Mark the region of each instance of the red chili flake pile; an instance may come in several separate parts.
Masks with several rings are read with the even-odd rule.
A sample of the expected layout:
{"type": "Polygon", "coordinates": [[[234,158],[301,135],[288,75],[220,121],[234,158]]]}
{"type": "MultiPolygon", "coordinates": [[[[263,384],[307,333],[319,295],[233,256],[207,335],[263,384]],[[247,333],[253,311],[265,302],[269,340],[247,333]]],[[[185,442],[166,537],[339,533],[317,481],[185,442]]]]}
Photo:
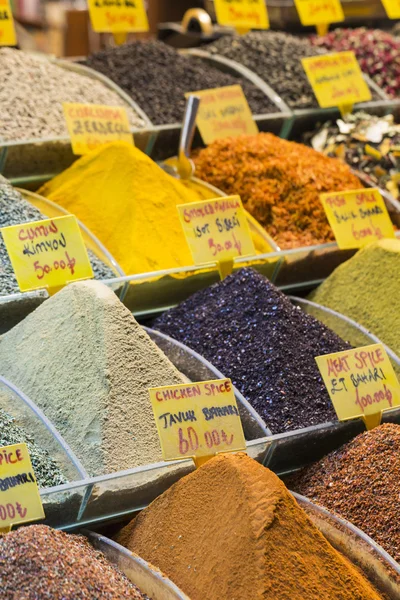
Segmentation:
{"type": "Polygon", "coordinates": [[[288,487],[343,517],[361,529],[379,544],[398,562],[400,561],[400,425],[387,423],[362,434],[316,463],[304,469],[286,481],[288,487]]]}
{"type": "Polygon", "coordinates": [[[314,45],[332,51],[354,51],[361,68],[389,97],[394,98],[398,97],[400,93],[400,40],[389,33],[378,29],[368,29],[363,27],[354,29],[339,28],[321,37],[313,36],[310,41],[314,45]]]}
{"type": "Polygon", "coordinates": [[[103,554],[92,547],[86,538],[80,535],[72,535],[40,525],[20,528],[0,538],[0,599],[6,600],[150,600],[119,571],[110,564],[103,554]]]}
{"type": "Polygon", "coordinates": [[[270,133],[261,133],[254,136],[246,136],[217,140],[199,152],[195,158],[196,176],[213,185],[230,195],[239,194],[245,207],[276,241],[281,248],[294,248],[333,241],[334,237],[319,197],[320,193],[358,189],[363,187],[358,178],[352,174],[349,167],[338,159],[330,158],[302,144],[283,140],[270,133]]]}

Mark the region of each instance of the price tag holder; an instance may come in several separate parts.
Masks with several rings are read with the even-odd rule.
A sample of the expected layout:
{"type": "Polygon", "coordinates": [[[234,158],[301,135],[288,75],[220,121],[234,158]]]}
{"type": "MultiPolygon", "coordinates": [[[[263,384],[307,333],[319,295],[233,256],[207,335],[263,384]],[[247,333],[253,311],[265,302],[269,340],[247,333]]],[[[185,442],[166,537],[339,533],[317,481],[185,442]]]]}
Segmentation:
{"type": "Polygon", "coordinates": [[[9,0],[0,0],[0,46],[17,46],[17,41],[15,28],[14,21],[11,6],[9,0]]]}
{"type": "Polygon", "coordinates": [[[53,293],[69,282],[93,278],[93,273],[76,217],[71,214],[66,216],[7,227],[0,230],[21,292],[30,291],[41,288],[49,288],[49,292],[53,293]]]}
{"type": "Polygon", "coordinates": [[[221,278],[223,278],[232,271],[234,258],[240,256],[255,255],[255,250],[248,223],[246,214],[239,196],[230,196],[203,201],[185,204],[177,206],[183,230],[195,264],[198,265],[218,262],[221,278]]]}
{"type": "Polygon", "coordinates": [[[159,387],[149,389],[150,398],[162,449],[164,461],[178,460],[185,458],[193,458],[198,466],[218,453],[246,450],[246,445],[239,413],[230,378],[218,380],[159,387]]]}
{"type": "Polygon", "coordinates": [[[382,3],[389,19],[400,19],[400,0],[382,0],[382,3]]]}
{"type": "Polygon", "coordinates": [[[21,443],[0,448],[0,531],[3,533],[10,531],[12,525],[38,520],[44,518],[45,516],[37,484],[33,470],[27,446],[25,443],[21,443]]]}
{"type": "Polygon", "coordinates": [[[388,356],[382,344],[374,344],[368,346],[316,357],[317,364],[339,420],[343,421],[359,417],[363,419],[368,430],[381,424],[382,412],[400,406],[400,386],[388,356]]]}
{"type": "Polygon", "coordinates": [[[269,19],[265,0],[214,0],[215,9],[217,21],[221,26],[229,26],[237,29],[239,33],[243,33],[251,29],[269,29],[269,19]]]}
{"type": "Polygon", "coordinates": [[[244,135],[256,135],[258,132],[258,128],[255,122],[246,98],[240,85],[234,85],[221,88],[217,88],[187,93],[185,96],[195,95],[201,99],[196,122],[203,140],[206,145],[210,144],[215,140],[244,135]]]}
{"type": "Polygon", "coordinates": [[[342,7],[340,0],[295,0],[296,7],[302,26],[317,26],[318,33],[323,34],[328,30],[330,23],[341,22],[345,19],[342,7]]]}
{"type": "Polygon", "coordinates": [[[112,107],[104,105],[99,105],[72,103],[64,103],[63,108],[67,126],[71,140],[72,150],[75,155],[84,155],[104,144],[118,140],[134,144],[133,136],[130,130],[130,125],[126,109],[123,107],[112,107]]]}
{"type": "Polygon", "coordinates": [[[103,33],[107,32],[114,33],[143,32],[149,31],[149,25],[146,10],[144,4],[144,0],[88,0],[89,12],[93,30],[99,33],[103,33]]]}
{"type": "Polygon", "coordinates": [[[395,234],[393,225],[383,199],[378,189],[372,188],[365,188],[346,192],[325,193],[320,195],[321,201],[337,242],[340,249],[349,249],[360,248],[370,243],[386,238],[394,238],[395,234]]]}
{"type": "Polygon", "coordinates": [[[364,79],[355,55],[352,51],[341,52],[306,58],[302,58],[302,64],[320,107],[327,108],[338,106],[343,115],[351,111],[355,103],[365,102],[371,100],[371,93],[364,79]]]}

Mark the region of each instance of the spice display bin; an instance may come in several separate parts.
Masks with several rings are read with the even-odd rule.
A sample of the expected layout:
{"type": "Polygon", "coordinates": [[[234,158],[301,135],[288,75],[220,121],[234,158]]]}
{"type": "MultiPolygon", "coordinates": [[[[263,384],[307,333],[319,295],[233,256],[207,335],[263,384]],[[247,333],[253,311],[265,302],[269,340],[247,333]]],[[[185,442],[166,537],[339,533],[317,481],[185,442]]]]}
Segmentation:
{"type": "MultiPolygon", "coordinates": [[[[347,421],[326,423],[275,435],[271,438],[273,443],[267,456],[264,464],[281,476],[292,473],[308,464],[317,460],[346,443],[365,430],[365,426],[361,418],[347,421]]],[[[358,347],[372,344],[381,343],[378,337],[351,319],[333,310],[301,298],[292,297],[291,300],[304,311],[322,322],[354,347],[358,347]]],[[[383,413],[383,422],[394,422],[400,424],[400,409],[397,408],[383,413]]],[[[391,349],[384,345],[394,369],[400,378],[400,359],[391,349]]]]}
{"type": "Polygon", "coordinates": [[[149,563],[112,540],[99,534],[92,532],[83,532],[87,537],[94,548],[102,552],[111,563],[118,569],[124,573],[130,581],[136,585],[145,594],[153,600],[191,600],[181,590],[158,569],[154,567],[149,563]]]}
{"type": "MultiPolygon", "coordinates": [[[[43,183],[69,167],[78,157],[73,154],[69,136],[56,136],[51,138],[10,141],[0,141],[0,172],[15,185],[30,186],[35,190],[43,183]]],[[[122,90],[113,82],[103,75],[89,68],[70,61],[55,59],[46,59],[65,69],[69,70],[101,82],[121,98],[121,105],[132,108],[144,121],[143,128],[131,130],[135,140],[135,146],[144,151],[148,143],[149,132],[152,128],[151,123],[141,108],[122,90]]]]}
{"type": "MultiPolygon", "coordinates": [[[[13,327],[49,297],[48,290],[44,288],[29,292],[23,292],[2,296],[0,296],[0,333],[4,333],[13,327]]],[[[125,273],[109,252],[84,224],[77,220],[86,248],[90,250],[106,265],[114,272],[116,280],[106,280],[108,286],[111,287],[116,294],[122,297],[124,293],[124,284],[118,283],[118,278],[123,277],[125,273]]],[[[70,213],[58,205],[43,197],[29,191],[17,188],[23,197],[45,215],[50,218],[65,216],[70,213]]]]}
{"type": "Polygon", "coordinates": [[[384,550],[362,531],[346,520],[311,502],[308,498],[292,492],[299,505],[332,546],[348,559],[352,564],[359,568],[377,590],[391,600],[397,600],[400,596],[400,565],[384,550]]]}
{"type": "MultiPolygon", "coordinates": [[[[161,462],[106,475],[94,477],[42,490],[41,495],[46,515],[45,524],[64,529],[72,529],[111,519],[119,519],[141,509],[170,487],[173,483],[194,469],[193,460],[183,460],[171,463],[161,462]]],[[[147,328],[147,332],[180,372],[190,380],[197,381],[218,379],[225,377],[215,367],[195,352],[165,335],[147,328]]],[[[262,464],[265,460],[270,447],[270,431],[262,420],[238,390],[234,388],[235,397],[241,417],[249,455],[262,464]]]]}

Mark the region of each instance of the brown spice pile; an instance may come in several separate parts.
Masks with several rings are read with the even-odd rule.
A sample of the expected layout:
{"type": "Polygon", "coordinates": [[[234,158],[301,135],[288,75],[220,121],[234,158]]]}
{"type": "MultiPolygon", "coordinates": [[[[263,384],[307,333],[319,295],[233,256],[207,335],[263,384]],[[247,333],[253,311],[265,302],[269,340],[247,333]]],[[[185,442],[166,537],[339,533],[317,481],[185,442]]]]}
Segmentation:
{"type": "Polygon", "coordinates": [[[127,600],[149,600],[148,596],[142,594],[137,587],[109,563],[102,553],[95,550],[83,536],[71,535],[43,526],[23,527],[0,538],[0,599],[5,600],[127,600]]]}
{"type": "Polygon", "coordinates": [[[320,193],[355,189],[363,187],[357,177],[352,174],[348,166],[337,159],[329,158],[301,144],[283,140],[269,133],[261,133],[255,136],[243,136],[235,139],[229,138],[217,141],[200,151],[195,159],[197,177],[219,188],[228,195],[239,194],[245,207],[263,226],[283,249],[304,246],[334,241],[334,237],[319,198],[320,193]]]}
{"type": "Polygon", "coordinates": [[[311,522],[276,475],[244,454],[216,456],[193,473],[183,478],[158,498],[121,532],[115,539],[158,567],[193,600],[377,600],[380,596],[354,567],[333,548],[311,522]]]}
{"type": "Polygon", "coordinates": [[[396,561],[400,562],[400,425],[387,423],[360,435],[344,446],[328,455],[318,462],[304,469],[298,474],[287,481],[288,487],[347,519],[366,533],[385,549],[396,561]]]}

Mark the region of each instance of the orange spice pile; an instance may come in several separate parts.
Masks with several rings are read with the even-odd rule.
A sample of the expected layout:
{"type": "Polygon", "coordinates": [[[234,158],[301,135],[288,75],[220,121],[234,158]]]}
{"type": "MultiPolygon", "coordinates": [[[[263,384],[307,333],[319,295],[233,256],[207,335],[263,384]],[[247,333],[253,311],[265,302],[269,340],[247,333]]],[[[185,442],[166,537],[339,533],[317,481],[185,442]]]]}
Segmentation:
{"type": "Polygon", "coordinates": [[[356,176],[352,174],[348,166],[337,159],[329,158],[304,145],[283,140],[269,133],[261,133],[255,136],[245,136],[216,141],[206,148],[200,151],[195,158],[196,176],[217,187],[227,194],[239,194],[246,209],[252,214],[283,249],[312,245],[333,241],[334,237],[319,198],[320,193],[362,188],[362,185],[356,176]]]}

